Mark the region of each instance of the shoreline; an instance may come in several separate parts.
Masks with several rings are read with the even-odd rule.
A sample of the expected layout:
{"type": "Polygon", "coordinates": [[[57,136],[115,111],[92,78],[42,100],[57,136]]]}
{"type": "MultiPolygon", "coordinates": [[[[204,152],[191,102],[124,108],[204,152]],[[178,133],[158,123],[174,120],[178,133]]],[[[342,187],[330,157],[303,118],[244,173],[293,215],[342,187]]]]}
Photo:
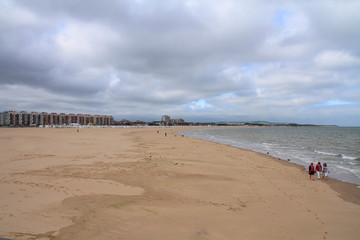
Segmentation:
{"type": "MultiPolygon", "coordinates": [[[[341,181],[341,182],[353,184],[357,186],[357,188],[360,188],[360,178],[356,177],[355,173],[353,175],[349,173],[340,173],[336,171],[336,169],[332,169],[332,173],[330,178],[330,175],[329,178],[341,181]]],[[[306,170],[308,167],[310,163],[308,163],[302,159],[300,158],[291,159],[291,162],[288,156],[287,158],[284,153],[279,153],[274,155],[267,152],[267,155],[271,156],[276,159],[280,159],[285,161],[288,162],[294,163],[302,167],[306,170]]],[[[266,151],[264,149],[254,148],[252,150],[251,146],[248,146],[249,148],[238,146],[234,143],[230,143],[222,142],[219,140],[214,141],[210,139],[202,138],[200,134],[200,138],[198,135],[194,138],[200,139],[211,142],[214,142],[234,147],[241,149],[243,149],[265,154],[266,151]]],[[[314,160],[315,164],[319,160],[314,160]]],[[[239,127],[242,128],[250,128],[248,127],[239,127]]],[[[336,163],[333,163],[335,167],[336,168],[336,163]]],[[[214,129],[218,129],[217,127],[213,127],[214,129]]],[[[191,133],[189,137],[193,137],[191,135],[191,133]]],[[[240,128],[238,127],[233,127],[236,128],[240,128]]],[[[186,129],[185,132],[187,131],[186,129]]]]}
{"type": "MultiPolygon", "coordinates": [[[[360,205],[360,194],[359,185],[353,183],[342,181],[328,176],[328,180],[320,180],[328,185],[337,192],[338,192],[340,197],[344,200],[360,205]]],[[[261,155],[265,158],[270,158],[271,161],[275,161],[288,167],[296,168],[303,172],[305,172],[307,176],[308,174],[307,168],[300,164],[282,159],[263,153],[254,151],[250,149],[241,148],[239,147],[233,146],[229,144],[220,143],[207,140],[200,138],[193,138],[204,141],[215,143],[226,146],[242,150],[243,151],[249,151],[261,155]]],[[[174,130],[173,134],[178,134],[174,130]]],[[[208,127],[211,128],[217,128],[215,127],[208,127]]],[[[319,180],[315,179],[315,181],[319,181],[319,180]]],[[[188,137],[191,138],[193,137],[188,137]]]]}
{"type": "MultiPolygon", "coordinates": [[[[319,181],[324,183],[328,185],[334,190],[339,193],[339,197],[340,197],[344,200],[350,202],[360,205],[360,191],[358,187],[359,185],[353,183],[342,181],[341,180],[330,177],[328,177],[328,180],[322,180],[324,179],[319,180],[315,179],[311,181],[319,181]]],[[[283,159],[280,159],[272,156],[268,156],[274,161],[277,161],[286,166],[297,168],[307,176],[308,176],[308,172],[307,168],[299,164],[293,162],[289,162],[283,159]]],[[[269,155],[267,155],[263,153],[256,152],[254,153],[262,154],[264,157],[269,155]]],[[[251,151],[253,150],[248,150],[251,151]]]]}
{"type": "Polygon", "coordinates": [[[29,239],[77,239],[81,240],[104,239],[168,239],[169,235],[176,239],[289,239],[357,239],[360,233],[357,224],[360,219],[359,196],[353,193],[360,190],[349,184],[335,180],[323,181],[310,181],[307,173],[294,163],[277,159],[265,154],[199,139],[174,135],[180,128],[82,129],[43,129],[0,129],[0,151],[3,157],[0,162],[0,199],[2,203],[0,207],[0,237],[22,240],[29,239]]]}

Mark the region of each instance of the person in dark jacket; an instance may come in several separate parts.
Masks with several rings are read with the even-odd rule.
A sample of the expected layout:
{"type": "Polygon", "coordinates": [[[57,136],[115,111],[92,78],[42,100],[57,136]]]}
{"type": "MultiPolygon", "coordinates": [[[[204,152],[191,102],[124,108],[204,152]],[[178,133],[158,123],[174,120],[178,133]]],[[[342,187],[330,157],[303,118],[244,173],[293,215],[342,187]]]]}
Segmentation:
{"type": "Polygon", "coordinates": [[[311,163],[311,165],[309,167],[309,174],[311,180],[313,175],[314,175],[315,171],[315,169],[313,163],[311,163]]]}

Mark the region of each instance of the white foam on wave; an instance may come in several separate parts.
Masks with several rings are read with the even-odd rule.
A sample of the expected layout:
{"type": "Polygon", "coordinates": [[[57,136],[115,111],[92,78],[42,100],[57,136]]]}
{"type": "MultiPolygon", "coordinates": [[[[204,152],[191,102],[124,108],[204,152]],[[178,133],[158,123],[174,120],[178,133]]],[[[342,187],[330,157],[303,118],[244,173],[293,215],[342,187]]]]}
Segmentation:
{"type": "Polygon", "coordinates": [[[349,172],[358,176],[360,173],[360,171],[357,169],[352,168],[347,166],[341,165],[337,165],[333,167],[336,169],[340,169],[343,170],[347,172],[349,172]]]}
{"type": "Polygon", "coordinates": [[[275,144],[266,143],[262,143],[262,145],[265,149],[270,150],[271,150],[274,145],[275,144]]]}
{"type": "Polygon", "coordinates": [[[329,152],[324,152],[316,150],[313,151],[316,153],[325,155],[334,156],[340,156],[340,154],[333,153],[329,152]]]}
{"type": "Polygon", "coordinates": [[[347,159],[352,160],[358,159],[355,157],[348,156],[344,155],[341,155],[343,159],[347,159]]]}

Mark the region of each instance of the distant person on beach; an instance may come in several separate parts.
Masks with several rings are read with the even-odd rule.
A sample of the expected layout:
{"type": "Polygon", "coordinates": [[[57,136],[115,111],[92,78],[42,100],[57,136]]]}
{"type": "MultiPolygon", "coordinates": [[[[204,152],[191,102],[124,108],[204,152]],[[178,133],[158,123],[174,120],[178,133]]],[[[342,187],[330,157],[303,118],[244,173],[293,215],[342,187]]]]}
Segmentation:
{"type": "Polygon", "coordinates": [[[323,166],[322,171],[323,175],[323,179],[327,179],[328,177],[328,172],[329,174],[328,168],[326,163],[324,163],[323,166]]]}
{"type": "Polygon", "coordinates": [[[322,166],[320,162],[317,163],[319,164],[317,164],[315,169],[316,171],[318,180],[320,180],[321,179],[321,175],[320,175],[322,171],[322,166]]]}
{"type": "Polygon", "coordinates": [[[312,179],[312,175],[314,175],[315,171],[313,163],[311,163],[311,165],[309,167],[309,173],[310,179],[312,179]]]}

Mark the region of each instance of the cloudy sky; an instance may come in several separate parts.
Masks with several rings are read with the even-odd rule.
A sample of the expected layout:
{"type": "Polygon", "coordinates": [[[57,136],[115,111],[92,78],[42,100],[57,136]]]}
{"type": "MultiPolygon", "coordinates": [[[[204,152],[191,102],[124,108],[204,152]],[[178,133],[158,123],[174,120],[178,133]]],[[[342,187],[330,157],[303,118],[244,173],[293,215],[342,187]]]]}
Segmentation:
{"type": "Polygon", "coordinates": [[[188,121],[239,121],[260,120],[317,124],[360,125],[360,0],[253,0],[249,1],[231,0],[85,0],[0,0],[0,110],[104,114],[113,115],[116,120],[126,119],[151,121],[158,120],[165,114],[188,121]]]}

